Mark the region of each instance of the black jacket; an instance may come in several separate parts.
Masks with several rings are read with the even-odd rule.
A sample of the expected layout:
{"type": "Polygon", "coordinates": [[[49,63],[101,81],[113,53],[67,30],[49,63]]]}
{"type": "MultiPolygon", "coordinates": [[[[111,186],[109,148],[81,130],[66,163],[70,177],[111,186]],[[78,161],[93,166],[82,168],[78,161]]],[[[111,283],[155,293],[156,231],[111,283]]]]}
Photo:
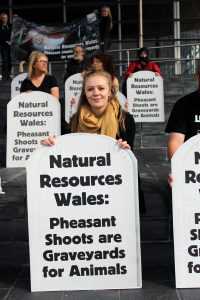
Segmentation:
{"type": "Polygon", "coordinates": [[[87,63],[86,59],[82,60],[84,61],[76,60],[73,58],[68,62],[66,72],[65,70],[64,80],[65,80],[69,77],[75,74],[80,73],[83,71],[87,64],[87,63]]]}
{"type": "Polygon", "coordinates": [[[12,26],[10,23],[8,23],[5,25],[4,26],[1,22],[0,25],[0,46],[3,47],[9,47],[9,46],[6,42],[6,41],[10,41],[11,40],[12,26]]]}

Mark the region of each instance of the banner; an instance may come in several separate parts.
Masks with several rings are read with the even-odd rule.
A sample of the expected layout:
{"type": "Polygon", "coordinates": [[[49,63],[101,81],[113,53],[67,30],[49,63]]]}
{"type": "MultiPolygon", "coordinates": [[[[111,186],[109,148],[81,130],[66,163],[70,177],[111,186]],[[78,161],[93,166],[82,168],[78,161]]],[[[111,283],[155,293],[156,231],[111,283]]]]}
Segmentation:
{"type": "Polygon", "coordinates": [[[11,100],[14,96],[18,96],[16,95],[20,94],[20,89],[22,81],[27,77],[27,73],[22,73],[13,78],[12,82],[11,83],[11,100]]]}
{"type": "Polygon", "coordinates": [[[58,100],[50,94],[42,92],[30,92],[28,93],[22,93],[11,99],[7,106],[7,167],[25,167],[28,158],[40,144],[40,140],[52,134],[60,135],[60,104],[58,100]]]}
{"type": "Polygon", "coordinates": [[[13,21],[11,44],[12,52],[16,59],[23,60],[27,60],[30,53],[35,50],[45,53],[48,57],[49,61],[58,60],[67,60],[73,57],[73,49],[75,45],[83,45],[86,49],[88,54],[89,52],[100,50],[99,41],[99,28],[98,21],[96,13],[92,13],[87,15],[83,18],[75,21],[67,25],[57,27],[40,25],[32,22],[29,22],[22,18],[18,16],[14,16],[13,21]]]}
{"type": "Polygon", "coordinates": [[[83,290],[141,288],[141,266],[138,191],[138,175],[136,159],[131,151],[120,148],[116,140],[109,137],[100,135],[79,133],[80,134],[68,134],[58,138],[55,145],[51,147],[44,146],[36,150],[27,162],[27,190],[30,258],[31,280],[31,291],[83,290]]]}
{"type": "Polygon", "coordinates": [[[136,122],[164,122],[164,97],[163,82],[163,78],[150,71],[138,71],[140,72],[133,73],[132,76],[127,79],[127,98],[129,103],[128,110],[133,116],[136,122]]]}
{"type": "Polygon", "coordinates": [[[200,282],[199,278],[200,274],[200,135],[196,135],[184,143],[176,152],[172,158],[172,174],[174,179],[172,193],[173,191],[173,216],[174,238],[175,264],[176,282],[176,288],[200,288],[200,282]]]}

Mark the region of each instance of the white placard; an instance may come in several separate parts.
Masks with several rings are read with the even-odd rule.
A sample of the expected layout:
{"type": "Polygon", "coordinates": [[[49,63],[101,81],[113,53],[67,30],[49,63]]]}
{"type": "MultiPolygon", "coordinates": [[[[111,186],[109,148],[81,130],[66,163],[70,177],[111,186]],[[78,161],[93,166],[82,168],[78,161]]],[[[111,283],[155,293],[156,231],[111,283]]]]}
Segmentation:
{"type": "Polygon", "coordinates": [[[138,175],[136,159],[130,150],[121,149],[115,140],[106,136],[81,133],[77,134],[70,134],[59,137],[55,146],[49,147],[44,146],[34,152],[27,163],[27,183],[29,238],[31,277],[31,291],[80,290],[111,289],[140,288],[141,284],[140,232],[139,227],[138,190],[138,175]]]}
{"type": "Polygon", "coordinates": [[[11,83],[11,99],[19,94],[20,94],[20,89],[22,81],[27,77],[27,73],[22,73],[13,78],[12,82],[11,83]]]}
{"type": "Polygon", "coordinates": [[[41,139],[47,137],[53,133],[60,136],[60,104],[58,100],[50,94],[42,92],[31,92],[27,93],[23,93],[11,99],[7,106],[7,167],[25,167],[27,159],[40,144],[41,139]]]}
{"type": "Polygon", "coordinates": [[[79,100],[82,88],[83,81],[83,77],[81,73],[77,73],[69,77],[65,82],[65,119],[69,124],[70,119],[77,109],[77,105],[79,100]],[[74,98],[76,99],[76,103],[72,105],[71,102],[72,98],[74,98]]]}
{"type": "Polygon", "coordinates": [[[164,122],[164,97],[163,82],[163,78],[150,71],[140,71],[132,74],[127,80],[127,97],[129,105],[128,106],[128,110],[133,116],[136,122],[164,122]]]}
{"type": "Polygon", "coordinates": [[[126,110],[127,109],[126,106],[126,102],[127,100],[125,96],[119,91],[116,93],[116,96],[122,108],[126,110]]]}
{"type": "Polygon", "coordinates": [[[175,263],[176,279],[176,288],[200,288],[200,279],[199,281],[200,274],[200,135],[197,135],[186,142],[177,150],[172,159],[172,172],[174,180],[173,185],[173,215],[174,237],[175,263]]]}

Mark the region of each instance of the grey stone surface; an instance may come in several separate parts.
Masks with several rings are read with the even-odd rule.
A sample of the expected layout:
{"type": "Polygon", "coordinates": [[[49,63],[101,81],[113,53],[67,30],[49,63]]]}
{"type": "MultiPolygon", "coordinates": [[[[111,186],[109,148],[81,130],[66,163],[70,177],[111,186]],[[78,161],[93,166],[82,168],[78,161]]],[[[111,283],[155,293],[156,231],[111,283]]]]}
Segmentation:
{"type": "Polygon", "coordinates": [[[155,283],[144,281],[143,283],[143,287],[141,290],[135,289],[137,290],[122,290],[120,294],[120,300],[136,300],[134,299],[141,300],[157,300],[161,299],[166,300],[181,300],[178,296],[177,292],[174,288],[173,283],[170,281],[162,281],[155,283]]]}
{"type": "Polygon", "coordinates": [[[7,292],[6,299],[9,300],[19,299],[22,300],[29,300],[36,299],[41,300],[39,299],[46,300],[62,300],[63,298],[63,294],[62,290],[61,292],[37,292],[31,293],[30,290],[30,280],[17,280],[17,281],[8,294],[7,292]]]}
{"type": "Polygon", "coordinates": [[[64,292],[64,299],[69,300],[86,300],[90,299],[101,300],[120,300],[120,294],[119,290],[99,290],[97,291],[88,291],[64,292]]]}

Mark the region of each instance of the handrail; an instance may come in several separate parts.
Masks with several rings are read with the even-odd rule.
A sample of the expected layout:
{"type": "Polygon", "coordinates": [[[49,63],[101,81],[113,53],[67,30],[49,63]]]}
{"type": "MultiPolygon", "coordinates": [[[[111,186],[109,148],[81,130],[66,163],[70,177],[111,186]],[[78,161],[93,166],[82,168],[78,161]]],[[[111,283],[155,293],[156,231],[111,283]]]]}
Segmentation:
{"type": "MultiPolygon", "coordinates": [[[[163,64],[167,64],[170,62],[174,63],[174,66],[179,65],[179,67],[182,62],[190,63],[190,64],[186,66],[182,65],[182,69],[185,69],[185,71],[190,71],[190,73],[195,73],[196,63],[196,59],[199,58],[200,60],[200,47],[199,43],[186,43],[178,45],[175,44],[170,45],[156,46],[148,47],[149,50],[155,50],[159,49],[163,51],[167,49],[173,48],[174,49],[172,57],[151,57],[151,60],[155,62],[163,64]],[[176,53],[175,50],[178,49],[186,47],[184,48],[190,48],[188,54],[187,52],[187,57],[176,57],[176,53]]],[[[120,53],[119,58],[121,59],[115,59],[116,65],[119,69],[119,73],[118,71],[120,78],[122,75],[122,67],[127,67],[130,63],[131,60],[130,53],[138,51],[139,48],[125,48],[123,49],[119,49],[111,50],[107,51],[108,54],[113,55],[117,53],[120,53]]],[[[54,65],[63,65],[62,68],[64,73],[64,65],[65,61],[51,61],[49,65],[49,69],[50,73],[53,73],[54,65]]],[[[13,66],[17,66],[17,64],[13,63],[13,66]]],[[[182,73],[178,73],[176,74],[180,74],[182,73]]],[[[176,69],[175,67],[174,70],[176,69]]]]}
{"type": "MultiPolygon", "coordinates": [[[[171,58],[166,58],[162,57],[151,59],[153,61],[157,62],[161,62],[174,61],[176,65],[182,61],[186,61],[187,60],[192,62],[193,72],[194,73],[195,72],[196,64],[196,47],[198,46],[199,49],[199,43],[190,43],[188,44],[182,44],[178,45],[174,44],[172,45],[158,46],[148,47],[149,51],[151,49],[155,50],[158,49],[164,49],[173,48],[174,50],[174,56],[175,54],[175,50],[185,47],[190,47],[191,49],[191,57],[189,58],[175,58],[177,57],[171,58]]],[[[124,48],[126,49],[122,49],[118,50],[119,49],[111,50],[107,51],[108,54],[112,54],[117,53],[126,54],[126,61],[128,66],[130,63],[130,52],[138,51],[140,49],[138,48],[124,48]]],[[[120,76],[121,74],[122,73],[120,69],[120,76]]]]}

